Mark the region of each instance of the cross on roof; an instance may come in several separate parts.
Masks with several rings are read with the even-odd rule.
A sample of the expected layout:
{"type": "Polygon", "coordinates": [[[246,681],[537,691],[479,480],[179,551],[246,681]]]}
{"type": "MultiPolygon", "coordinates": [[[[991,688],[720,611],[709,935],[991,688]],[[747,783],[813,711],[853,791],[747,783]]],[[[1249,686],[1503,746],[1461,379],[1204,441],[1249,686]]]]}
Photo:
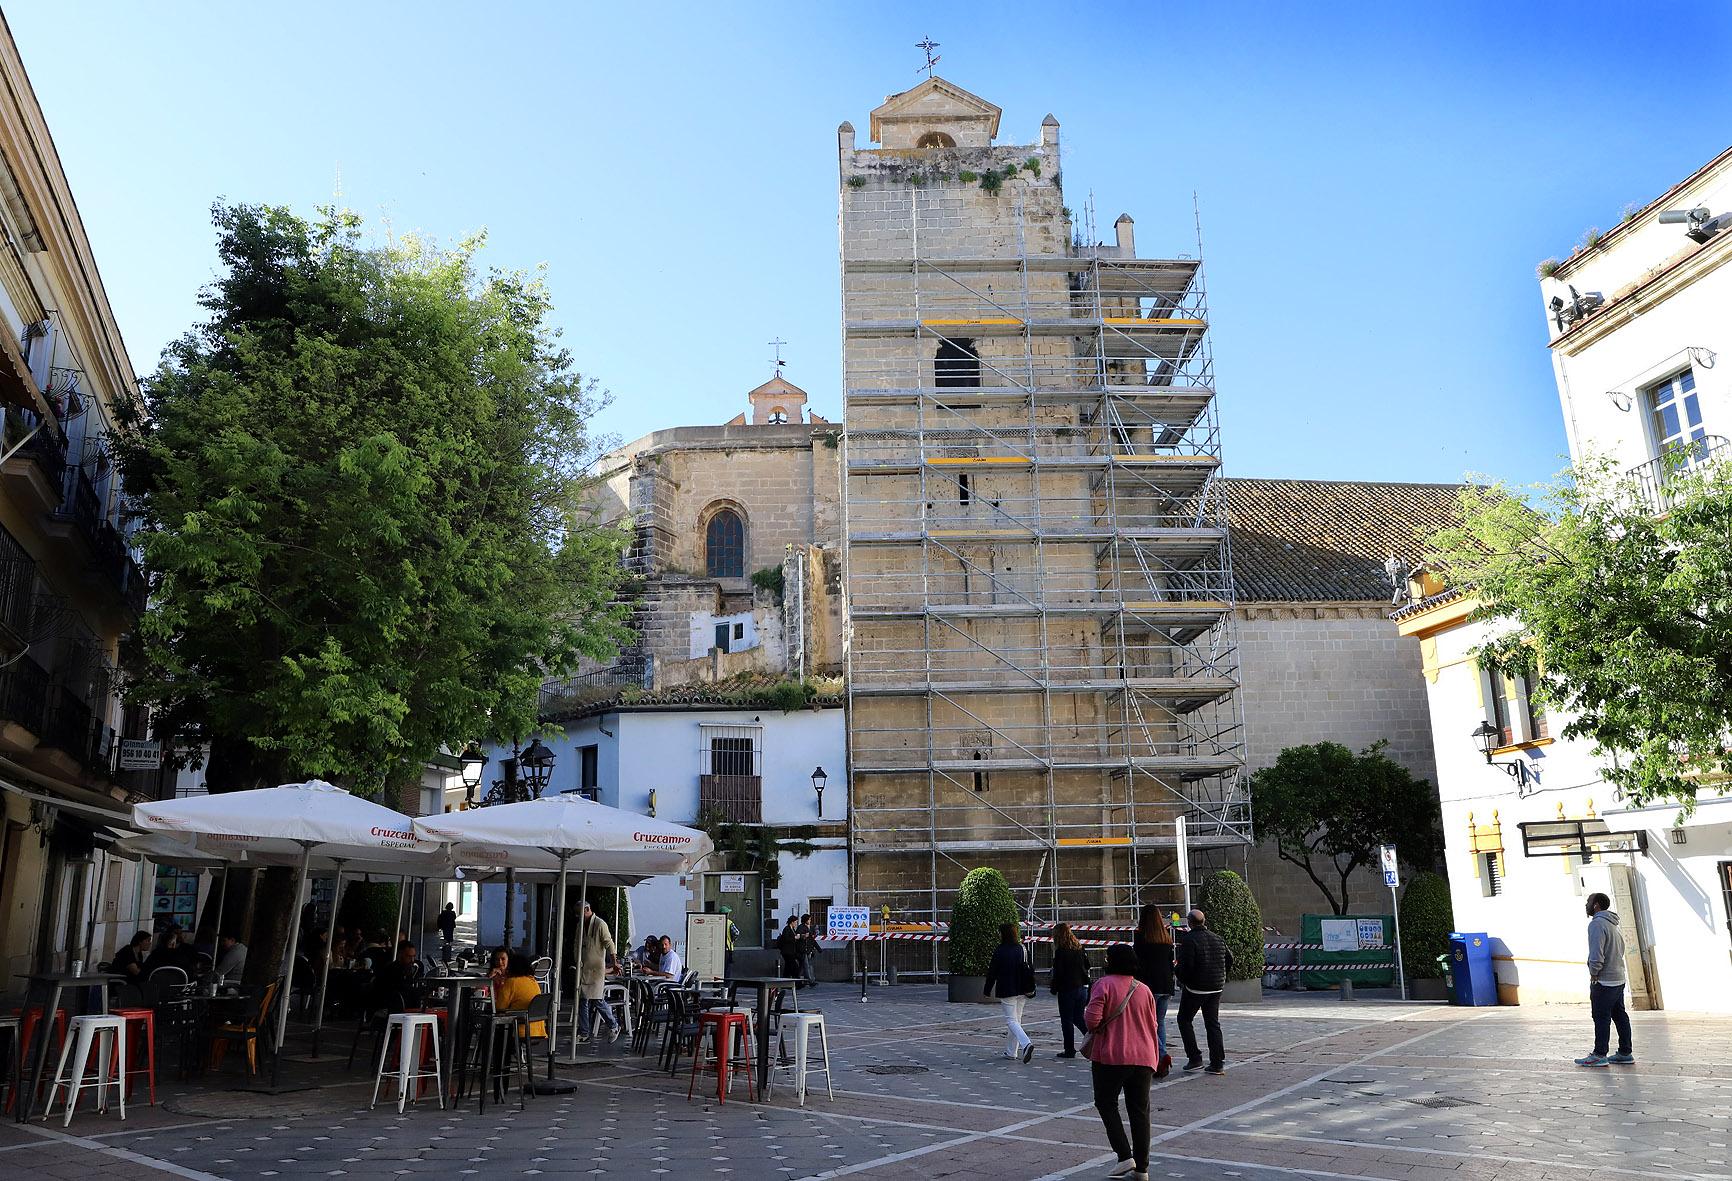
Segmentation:
{"type": "Polygon", "coordinates": [[[770,342],[767,342],[775,349],[774,366],[774,375],[779,376],[780,370],[785,363],[781,357],[780,348],[788,342],[778,337],[770,342]]]}
{"type": "Polygon", "coordinates": [[[939,48],[939,43],[933,42],[928,35],[920,42],[916,43],[915,47],[924,50],[926,61],[923,67],[930,79],[933,75],[936,64],[941,60],[939,55],[934,55],[933,50],[939,48]]]}

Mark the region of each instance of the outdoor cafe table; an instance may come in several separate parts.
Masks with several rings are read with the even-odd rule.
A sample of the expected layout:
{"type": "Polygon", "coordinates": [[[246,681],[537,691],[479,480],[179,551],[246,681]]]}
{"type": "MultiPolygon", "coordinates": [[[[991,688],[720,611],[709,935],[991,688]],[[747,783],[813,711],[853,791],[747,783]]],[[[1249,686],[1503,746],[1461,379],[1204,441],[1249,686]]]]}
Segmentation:
{"type": "Polygon", "coordinates": [[[764,1096],[770,1077],[769,1049],[770,1043],[770,995],[774,990],[786,988],[796,988],[800,982],[797,978],[777,977],[741,977],[728,979],[729,987],[750,986],[756,988],[756,1041],[759,1097],[764,1096]]]}
{"type": "MultiPolygon", "coordinates": [[[[35,1060],[30,1085],[18,1107],[17,1123],[28,1122],[45,1070],[49,1047],[55,1028],[55,1018],[65,988],[95,988],[99,994],[100,1013],[106,1015],[108,1011],[108,987],[126,979],[123,975],[99,972],[91,974],[50,973],[21,976],[31,985],[43,985],[49,989],[49,997],[36,1030],[35,1060]]],[[[24,1012],[30,1008],[28,992],[24,1012]]]]}
{"type": "Polygon", "coordinates": [[[447,988],[452,991],[448,1005],[449,1025],[443,1051],[446,1061],[445,1083],[451,1102],[455,1103],[458,1098],[457,1080],[459,1056],[462,1046],[463,1026],[467,1023],[468,994],[475,989],[491,985],[494,981],[490,975],[471,975],[467,976],[429,976],[422,979],[422,984],[426,989],[447,988]]]}

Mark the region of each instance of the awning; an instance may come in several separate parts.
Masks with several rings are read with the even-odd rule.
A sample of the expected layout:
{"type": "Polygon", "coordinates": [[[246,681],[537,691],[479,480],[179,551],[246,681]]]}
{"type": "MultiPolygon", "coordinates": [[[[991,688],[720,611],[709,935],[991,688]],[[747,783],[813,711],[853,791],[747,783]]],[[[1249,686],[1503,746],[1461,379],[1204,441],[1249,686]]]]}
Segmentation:
{"type": "Polygon", "coordinates": [[[1529,857],[1561,857],[1574,855],[1585,859],[1595,854],[1640,852],[1645,854],[1647,850],[1647,833],[1642,830],[1612,830],[1603,818],[1520,822],[1519,827],[1522,833],[1524,854],[1529,857]]]}
{"type": "Polygon", "coordinates": [[[60,426],[28,367],[20,350],[9,332],[0,332],[0,404],[31,410],[43,420],[43,428],[53,435],[60,435],[60,426]]]}
{"type": "Polygon", "coordinates": [[[95,821],[104,827],[123,833],[136,831],[131,822],[130,812],[117,803],[113,809],[73,800],[60,796],[34,792],[0,778],[0,790],[17,795],[23,798],[62,810],[72,812],[95,821]]]}

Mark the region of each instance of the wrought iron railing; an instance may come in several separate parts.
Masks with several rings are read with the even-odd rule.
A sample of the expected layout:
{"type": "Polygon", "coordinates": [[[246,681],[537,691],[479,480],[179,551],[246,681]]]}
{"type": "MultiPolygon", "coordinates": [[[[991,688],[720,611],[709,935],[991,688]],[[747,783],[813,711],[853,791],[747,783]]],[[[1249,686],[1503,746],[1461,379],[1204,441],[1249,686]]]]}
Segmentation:
{"type": "Polygon", "coordinates": [[[43,733],[48,689],[48,673],[29,656],[22,656],[0,670],[0,720],[16,723],[31,734],[39,736],[43,733]]]}
{"type": "Polygon", "coordinates": [[[716,815],[726,822],[758,824],[762,822],[762,781],[760,776],[744,775],[708,774],[700,776],[699,815],[716,815]]]}
{"type": "Polygon", "coordinates": [[[92,482],[80,467],[68,466],[65,470],[62,487],[62,502],[54,514],[57,519],[71,521],[93,546],[101,546],[100,530],[104,523],[101,501],[92,482]]]}
{"type": "Polygon", "coordinates": [[[1670,447],[1655,458],[1630,468],[1627,473],[1646,504],[1656,512],[1665,513],[1672,509],[1687,477],[1701,472],[1708,467],[1732,457],[1732,442],[1720,435],[1706,435],[1699,439],[1670,447]]]}
{"type": "Polygon", "coordinates": [[[17,457],[36,463],[52,486],[59,491],[67,464],[64,440],[58,437],[34,414],[29,411],[10,407],[4,415],[3,443],[0,452],[10,452],[15,447],[19,448],[17,457]]]}

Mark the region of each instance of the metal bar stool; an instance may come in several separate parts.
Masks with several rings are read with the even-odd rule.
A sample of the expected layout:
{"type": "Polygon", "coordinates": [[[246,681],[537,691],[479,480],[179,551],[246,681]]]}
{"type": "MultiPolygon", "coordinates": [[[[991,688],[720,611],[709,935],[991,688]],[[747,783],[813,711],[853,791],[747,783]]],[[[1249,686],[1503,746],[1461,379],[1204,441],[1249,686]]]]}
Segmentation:
{"type": "Polygon", "coordinates": [[[732,1075],[743,1071],[746,1075],[749,1099],[755,1100],[755,1058],[750,1015],[744,1012],[721,1010],[712,1010],[699,1013],[697,1022],[699,1030],[697,1051],[693,1056],[688,1092],[688,1101],[693,1097],[697,1077],[714,1063],[717,1075],[717,1099],[723,1105],[732,1085],[732,1075]],[[702,1031],[707,1027],[712,1031],[711,1051],[705,1052],[702,1031]],[[737,1039],[740,1051],[737,1056],[732,1053],[737,1039]]]}
{"type": "Polygon", "coordinates": [[[63,1046],[43,1114],[45,1121],[51,1112],[54,1099],[63,1085],[69,1092],[64,1106],[63,1127],[68,1126],[76,1108],[80,1091],[87,1086],[95,1087],[98,1111],[107,1110],[107,1088],[113,1087],[117,1093],[121,1119],[125,1121],[126,1019],[111,1015],[83,1015],[72,1018],[71,1035],[63,1046]],[[69,1058],[73,1061],[70,1075],[67,1070],[69,1058]]]}
{"type": "Polygon", "coordinates": [[[828,1096],[834,1100],[833,1085],[830,1072],[826,1029],[823,1015],[815,1011],[797,1013],[784,1013],[781,1019],[783,1031],[793,1031],[795,1043],[795,1056],[792,1062],[778,1062],[772,1066],[771,1077],[781,1070],[793,1074],[798,1104],[803,1107],[807,1089],[806,1080],[809,1073],[824,1073],[828,1096]],[[809,1037],[814,1028],[817,1032],[822,1054],[822,1067],[809,1066],[809,1037]]]}
{"type": "Polygon", "coordinates": [[[395,1078],[397,1089],[397,1106],[399,1113],[403,1112],[408,1099],[411,1083],[416,1084],[416,1099],[420,1097],[420,1082],[430,1077],[434,1080],[439,1106],[443,1110],[444,1086],[440,1066],[438,1017],[429,1013],[394,1013],[389,1016],[383,1045],[379,1056],[373,1095],[369,1108],[376,1106],[381,1085],[387,1077],[395,1078]],[[386,1066],[393,1034],[396,1034],[398,1051],[395,1070],[389,1070],[386,1066]],[[431,1069],[426,1069],[423,1062],[422,1034],[430,1039],[431,1069]]]}
{"type": "Polygon", "coordinates": [[[140,1063],[125,1073],[125,1081],[131,1086],[135,1077],[142,1074],[146,1076],[150,1106],[155,1106],[155,1010],[147,1007],[126,1007],[111,1009],[111,1015],[122,1017],[126,1022],[125,1040],[130,1044],[135,1034],[143,1039],[143,1054],[135,1056],[134,1061],[140,1063]]]}

